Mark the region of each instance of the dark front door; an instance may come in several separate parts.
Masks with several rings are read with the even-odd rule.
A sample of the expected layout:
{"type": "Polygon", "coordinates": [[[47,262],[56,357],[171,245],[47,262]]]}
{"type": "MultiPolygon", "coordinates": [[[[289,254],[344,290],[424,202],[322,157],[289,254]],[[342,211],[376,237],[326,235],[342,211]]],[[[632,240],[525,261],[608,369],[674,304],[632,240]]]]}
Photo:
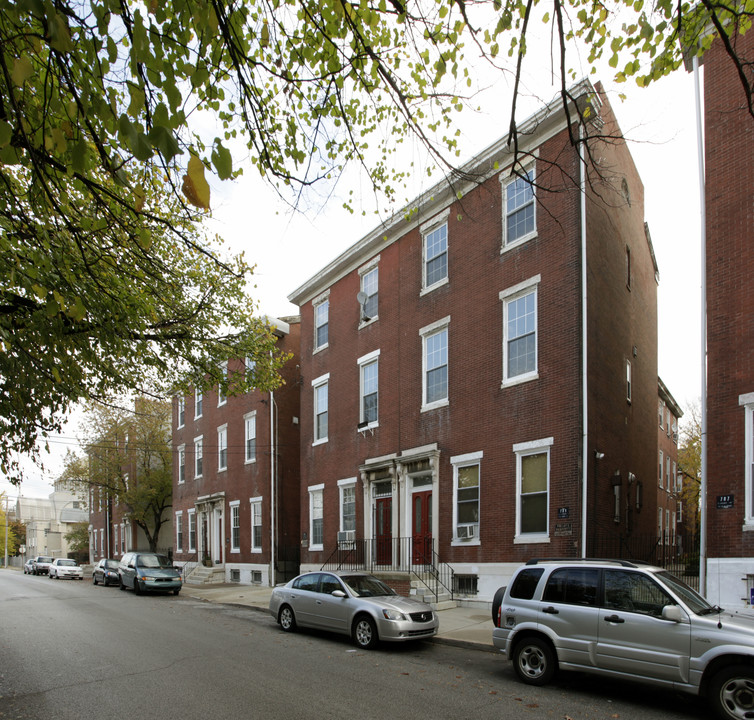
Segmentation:
{"type": "Polygon", "coordinates": [[[412,563],[417,564],[431,564],[432,536],[432,491],[413,493],[412,500],[413,505],[412,512],[412,563]]]}
{"type": "Polygon", "coordinates": [[[392,497],[382,497],[376,499],[376,531],[375,535],[376,541],[376,563],[382,565],[390,565],[392,562],[392,497]]]}

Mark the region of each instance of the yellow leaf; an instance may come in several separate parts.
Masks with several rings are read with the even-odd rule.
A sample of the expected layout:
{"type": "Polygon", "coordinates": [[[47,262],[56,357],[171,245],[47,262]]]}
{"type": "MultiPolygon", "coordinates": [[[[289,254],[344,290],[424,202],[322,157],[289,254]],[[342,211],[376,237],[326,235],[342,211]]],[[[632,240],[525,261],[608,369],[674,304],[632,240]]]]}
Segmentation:
{"type": "Polygon", "coordinates": [[[187,174],[183,176],[183,184],[182,189],[185,196],[190,203],[199,208],[204,209],[209,209],[210,203],[210,189],[204,174],[204,165],[196,155],[192,155],[189,161],[187,174]]]}
{"type": "Polygon", "coordinates": [[[134,206],[137,212],[141,212],[143,209],[145,204],[146,194],[142,186],[140,185],[134,189],[134,206]]]}
{"type": "Polygon", "coordinates": [[[25,56],[20,58],[14,59],[13,68],[11,72],[11,76],[14,84],[20,87],[33,73],[33,67],[31,62],[28,57],[25,56]]]}

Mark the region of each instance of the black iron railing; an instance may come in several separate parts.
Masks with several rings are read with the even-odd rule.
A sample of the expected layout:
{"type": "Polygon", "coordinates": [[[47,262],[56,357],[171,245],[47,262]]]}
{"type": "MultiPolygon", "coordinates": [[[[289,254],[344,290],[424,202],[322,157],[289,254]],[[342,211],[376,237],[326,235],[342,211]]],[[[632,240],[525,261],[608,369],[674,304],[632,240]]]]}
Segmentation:
{"type": "Polygon", "coordinates": [[[411,537],[384,539],[380,538],[343,541],[335,544],[321,569],[332,570],[362,571],[371,573],[390,572],[404,572],[415,576],[437,598],[442,593],[447,593],[453,598],[453,569],[446,563],[442,562],[434,549],[431,539],[423,539],[418,541],[411,537]]]}

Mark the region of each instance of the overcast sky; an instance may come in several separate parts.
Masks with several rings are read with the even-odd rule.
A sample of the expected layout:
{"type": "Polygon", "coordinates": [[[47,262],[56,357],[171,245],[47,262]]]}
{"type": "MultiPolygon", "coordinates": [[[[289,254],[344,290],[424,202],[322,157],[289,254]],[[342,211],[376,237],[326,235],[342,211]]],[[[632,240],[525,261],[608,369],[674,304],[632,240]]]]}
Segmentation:
{"type": "MultiPolygon", "coordinates": [[[[645,187],[645,211],[659,267],[658,310],[659,374],[683,409],[700,397],[701,261],[699,178],[693,76],[681,70],[645,89],[604,83],[645,187]],[[629,98],[621,103],[616,93],[625,92],[629,98]]],[[[313,198],[305,213],[291,214],[272,190],[261,182],[250,168],[245,178],[232,184],[216,182],[212,185],[214,226],[234,251],[244,251],[249,262],[257,265],[254,295],[261,313],[276,316],[296,314],[299,310],[288,302],[286,296],[378,224],[371,193],[364,194],[364,206],[369,212],[365,217],[342,210],[342,199],[348,191],[342,185],[335,188],[333,197],[323,206],[313,198]]],[[[466,160],[505,134],[508,125],[510,96],[507,87],[487,91],[482,113],[465,115],[461,140],[462,160],[466,160]]],[[[71,424],[62,437],[51,439],[48,473],[30,473],[20,492],[27,497],[46,497],[52,490],[50,483],[60,470],[60,460],[68,447],[76,449],[76,423],[71,424]]],[[[555,95],[558,86],[530,78],[530,87],[536,87],[536,97],[526,97],[518,116],[522,120],[555,95]]],[[[15,498],[19,491],[2,478],[0,490],[15,498]]],[[[415,194],[438,181],[435,175],[415,194]]]]}

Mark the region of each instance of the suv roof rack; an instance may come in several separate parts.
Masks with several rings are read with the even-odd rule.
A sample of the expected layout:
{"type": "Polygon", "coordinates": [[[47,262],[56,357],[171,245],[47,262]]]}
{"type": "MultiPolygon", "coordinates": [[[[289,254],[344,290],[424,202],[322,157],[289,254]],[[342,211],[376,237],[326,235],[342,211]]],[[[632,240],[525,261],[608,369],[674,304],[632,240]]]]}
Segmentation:
{"type": "Polygon", "coordinates": [[[557,562],[568,563],[614,563],[624,567],[631,567],[635,568],[641,565],[649,565],[643,561],[609,558],[534,558],[527,561],[525,565],[535,565],[541,563],[557,562]]]}

